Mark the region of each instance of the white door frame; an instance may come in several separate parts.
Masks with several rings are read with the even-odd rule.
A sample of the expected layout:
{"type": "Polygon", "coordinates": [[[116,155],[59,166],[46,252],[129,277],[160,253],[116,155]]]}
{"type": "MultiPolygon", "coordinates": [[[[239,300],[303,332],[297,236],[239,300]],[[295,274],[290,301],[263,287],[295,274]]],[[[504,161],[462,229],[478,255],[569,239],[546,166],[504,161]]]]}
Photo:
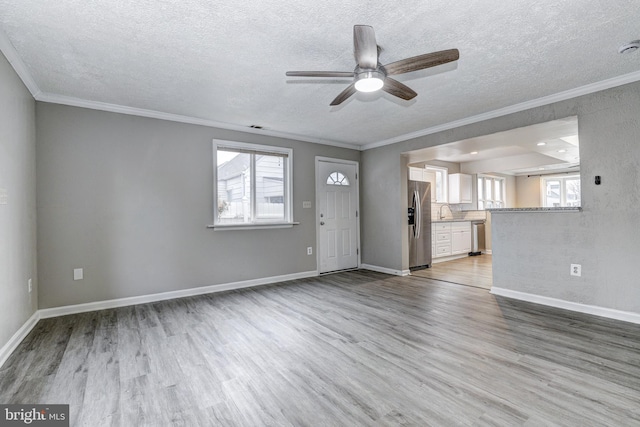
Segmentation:
{"type": "MultiPolygon", "coordinates": [[[[320,214],[319,210],[320,204],[319,188],[321,184],[319,174],[319,162],[326,162],[346,164],[355,166],[356,174],[356,213],[356,235],[357,257],[357,268],[360,268],[361,264],[360,237],[360,216],[359,189],[360,184],[359,163],[358,161],[353,161],[320,156],[315,156],[315,197],[316,239],[316,262],[318,275],[320,272],[320,252],[319,248],[320,242],[320,214]]],[[[329,274],[332,272],[322,273],[323,274],[329,274]]]]}

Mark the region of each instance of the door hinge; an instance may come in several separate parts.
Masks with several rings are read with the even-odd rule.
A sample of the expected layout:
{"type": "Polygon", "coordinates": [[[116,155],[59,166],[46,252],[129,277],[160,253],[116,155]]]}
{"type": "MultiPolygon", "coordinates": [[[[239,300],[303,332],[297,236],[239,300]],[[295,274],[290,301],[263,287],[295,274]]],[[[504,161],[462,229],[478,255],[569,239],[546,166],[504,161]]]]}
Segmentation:
{"type": "Polygon", "coordinates": [[[358,217],[358,211],[356,211],[355,214],[356,217],[358,217]]]}
{"type": "Polygon", "coordinates": [[[357,248],[357,249],[356,252],[357,250],[357,255],[359,255],[359,248],[357,248]]]}
{"type": "Polygon", "coordinates": [[[358,173],[356,173],[355,175],[356,181],[358,178],[358,173]]]}

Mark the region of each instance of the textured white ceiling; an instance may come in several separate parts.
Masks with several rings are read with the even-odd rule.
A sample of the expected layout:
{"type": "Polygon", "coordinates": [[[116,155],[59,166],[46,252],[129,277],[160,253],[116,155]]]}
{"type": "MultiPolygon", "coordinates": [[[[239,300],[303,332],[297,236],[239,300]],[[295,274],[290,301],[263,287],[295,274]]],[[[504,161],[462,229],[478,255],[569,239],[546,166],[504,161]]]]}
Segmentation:
{"type": "Polygon", "coordinates": [[[640,78],[640,53],[621,55],[616,52],[619,45],[640,38],[640,10],[637,0],[510,1],[498,0],[458,1],[445,0],[367,1],[268,0],[256,1],[164,0],[110,1],[62,0],[0,0],[0,27],[42,94],[41,99],[72,103],[78,100],[118,105],[212,121],[234,128],[259,124],[269,131],[355,145],[374,145],[439,126],[624,75],[640,78]],[[397,77],[419,94],[413,101],[401,101],[387,94],[358,94],[337,108],[328,105],[350,82],[285,78],[285,70],[354,70],[352,32],[353,24],[373,25],[384,63],[443,49],[459,48],[459,62],[397,77]]]}

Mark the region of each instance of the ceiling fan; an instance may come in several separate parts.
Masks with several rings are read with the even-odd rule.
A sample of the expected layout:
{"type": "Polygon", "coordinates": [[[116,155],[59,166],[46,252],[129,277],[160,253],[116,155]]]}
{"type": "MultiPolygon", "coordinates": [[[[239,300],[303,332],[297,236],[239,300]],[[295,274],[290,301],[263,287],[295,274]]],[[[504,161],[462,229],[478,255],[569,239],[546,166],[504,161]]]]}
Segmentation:
{"type": "Polygon", "coordinates": [[[351,77],[355,80],[333,100],[330,105],[335,106],[340,104],[358,91],[365,92],[373,92],[381,89],[390,94],[405,100],[413,99],[418,94],[407,86],[389,76],[421,70],[454,61],[459,60],[459,53],[458,49],[452,49],[429,53],[401,60],[385,65],[380,64],[378,56],[379,52],[374,33],[373,27],[366,25],[354,25],[354,53],[356,61],[356,66],[354,72],[328,71],[288,71],[285,75],[293,77],[336,77],[340,78],[351,77]]]}

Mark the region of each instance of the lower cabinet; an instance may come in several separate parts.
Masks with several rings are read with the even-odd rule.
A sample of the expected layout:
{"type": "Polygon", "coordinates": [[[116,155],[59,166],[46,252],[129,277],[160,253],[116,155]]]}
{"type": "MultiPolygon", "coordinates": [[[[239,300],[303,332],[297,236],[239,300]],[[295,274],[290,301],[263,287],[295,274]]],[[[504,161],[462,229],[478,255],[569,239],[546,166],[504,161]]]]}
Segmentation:
{"type": "Polygon", "coordinates": [[[435,258],[461,254],[465,254],[471,251],[471,221],[463,221],[461,222],[440,222],[432,223],[432,257],[435,258]]]}

